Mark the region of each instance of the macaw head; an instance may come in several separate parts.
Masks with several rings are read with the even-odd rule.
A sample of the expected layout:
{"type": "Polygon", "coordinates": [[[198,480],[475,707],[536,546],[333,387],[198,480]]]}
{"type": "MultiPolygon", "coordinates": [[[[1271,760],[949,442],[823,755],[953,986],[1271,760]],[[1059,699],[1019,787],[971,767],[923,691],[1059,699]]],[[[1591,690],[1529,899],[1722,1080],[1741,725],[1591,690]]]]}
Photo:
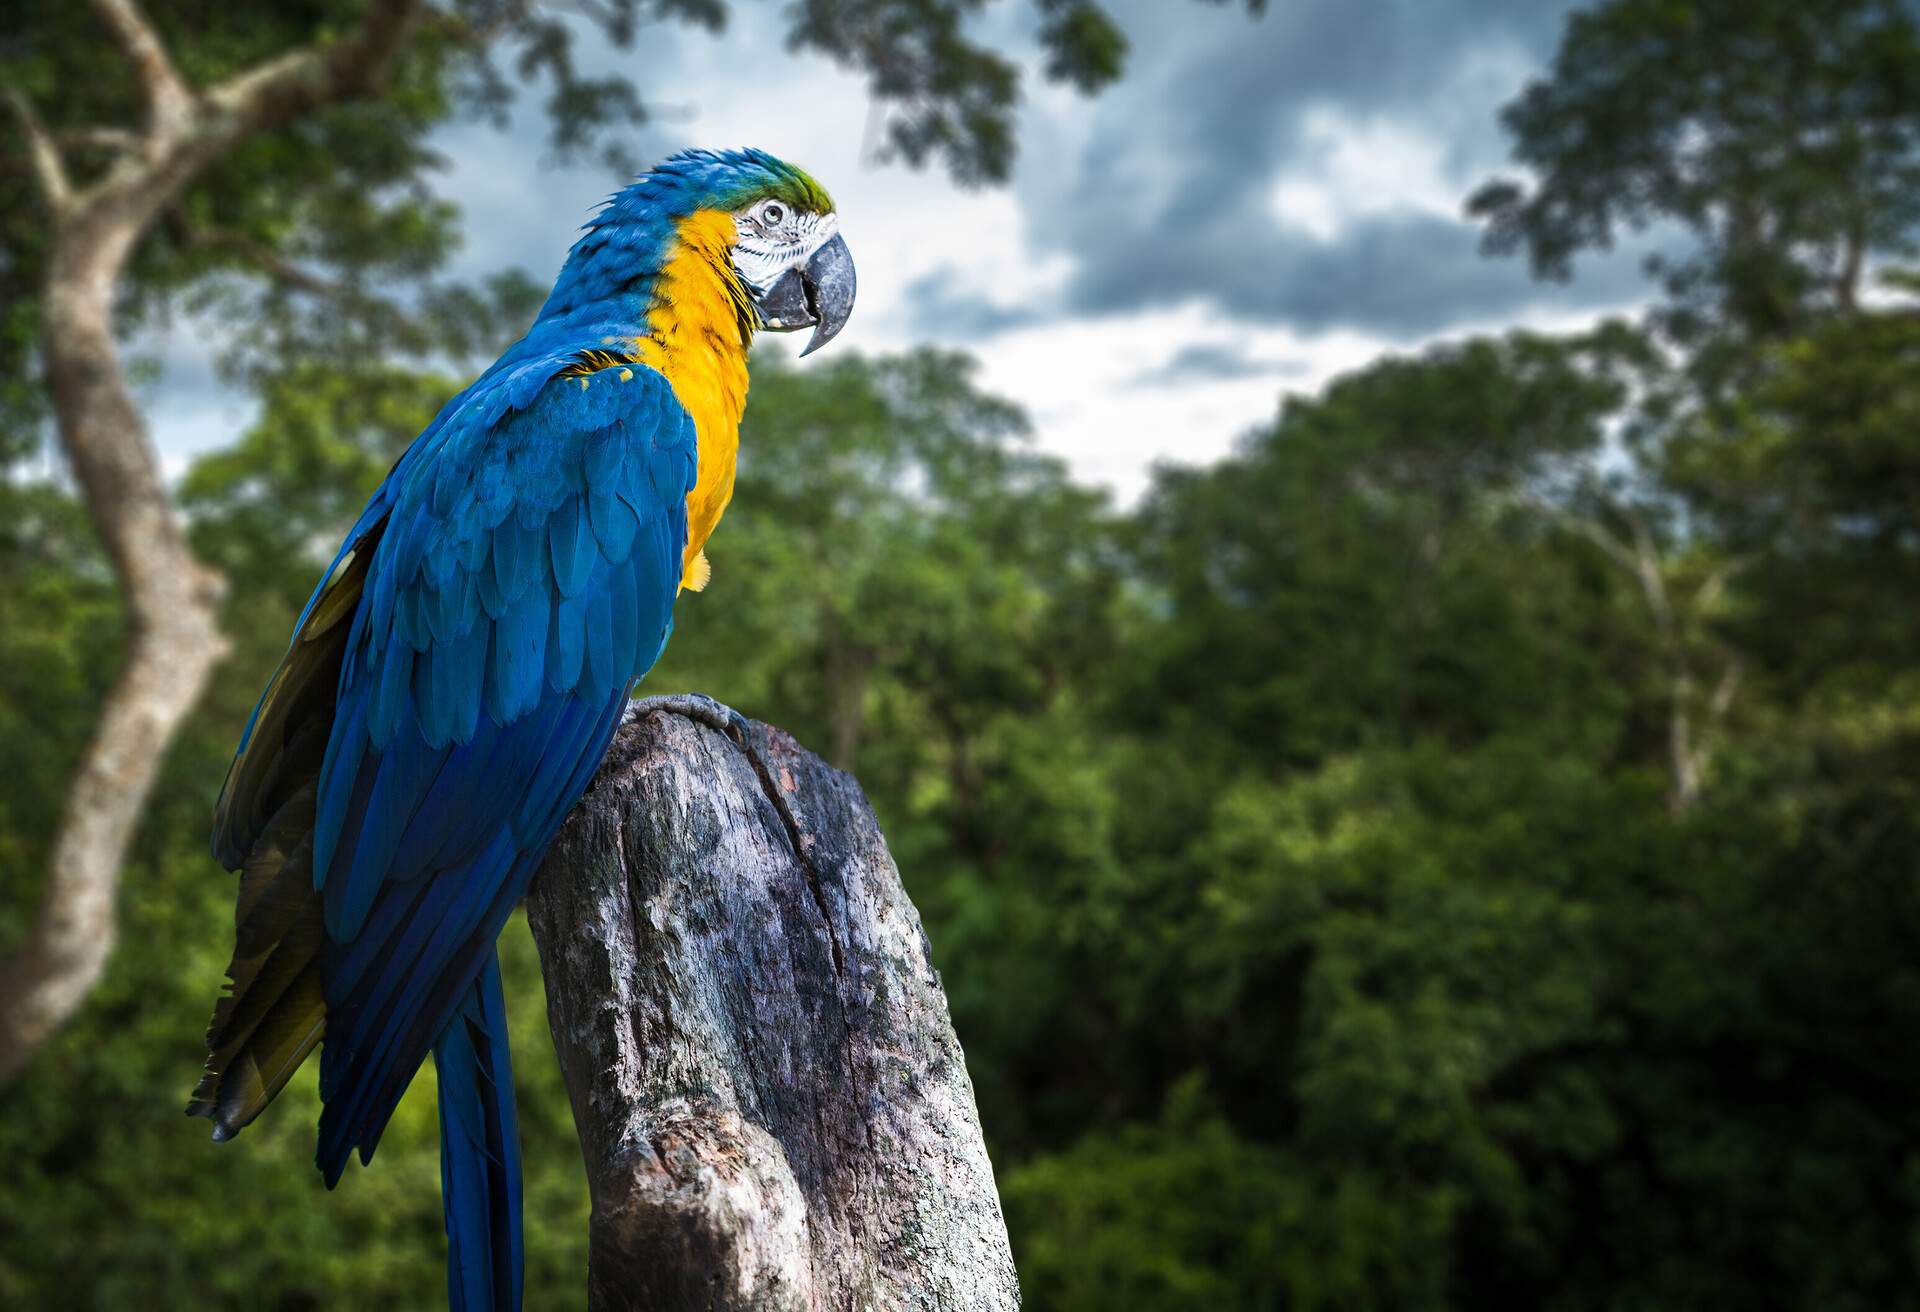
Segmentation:
{"type": "Polygon", "coordinates": [[[831,340],[847,322],[855,299],[856,273],[831,198],[806,172],[760,150],[697,150],[673,154],[613,198],[574,253],[576,261],[585,253],[597,267],[611,254],[642,274],[663,261],[666,249],[698,248],[716,260],[724,256],[745,292],[757,327],[773,331],[814,330],[803,356],[831,340]]]}

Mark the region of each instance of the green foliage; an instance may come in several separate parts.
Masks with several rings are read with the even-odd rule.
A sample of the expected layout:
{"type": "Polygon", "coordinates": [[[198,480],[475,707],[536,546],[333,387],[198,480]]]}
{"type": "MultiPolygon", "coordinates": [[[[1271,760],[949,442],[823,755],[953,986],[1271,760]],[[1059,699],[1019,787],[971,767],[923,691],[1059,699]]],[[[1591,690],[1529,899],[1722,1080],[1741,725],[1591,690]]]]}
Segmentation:
{"type": "Polygon", "coordinates": [[[1583,553],[1569,557],[1542,541],[1537,521],[1513,514],[1504,497],[1567,459],[1595,450],[1621,395],[1613,382],[1584,368],[1568,345],[1518,335],[1446,348],[1419,360],[1389,359],[1335,383],[1318,400],[1289,399],[1275,427],[1258,435],[1241,456],[1204,471],[1168,472],[1142,511],[1138,559],[1172,619],[1135,649],[1131,712],[1176,733],[1188,746],[1309,763],[1371,741],[1402,741],[1411,735],[1469,736],[1558,716],[1587,717],[1570,689],[1592,684],[1596,661],[1608,659],[1606,626],[1562,607],[1567,592],[1605,593],[1583,553]],[[1564,623],[1594,629],[1586,634],[1541,623],[1540,608],[1563,610],[1564,623]]]}
{"type": "MultiPolygon", "coordinates": [[[[121,615],[104,558],[99,553],[77,504],[48,485],[0,479],[0,741],[18,754],[10,769],[12,786],[0,791],[0,906],[23,909],[38,904],[41,881],[39,869],[58,822],[65,782],[75,766],[108,685],[121,639],[121,615]],[[28,749],[43,734],[44,744],[28,749]]],[[[0,915],[0,957],[11,953],[25,940],[28,921],[21,915],[0,915]]]]}
{"type": "Polygon", "coordinates": [[[1303,1292],[1288,1287],[1284,1269],[1303,1214],[1322,1210],[1288,1171],[1284,1154],[1238,1138],[1230,1125],[1206,1107],[1197,1080],[1176,1085],[1168,1111],[1154,1121],[1091,1133],[1069,1150],[1003,1173],[1002,1192],[1011,1228],[1028,1239],[1019,1257],[1026,1300],[1037,1307],[1148,1307],[1177,1312],[1207,1312],[1224,1307],[1281,1306],[1285,1297],[1303,1292]]]}
{"type": "Polygon", "coordinates": [[[1715,332],[1776,339],[1807,326],[1809,314],[1851,309],[1868,259],[1907,253],[1920,212],[1920,151],[1912,125],[1920,104],[1920,26],[1903,0],[1609,0],[1572,15],[1550,75],[1532,84],[1503,114],[1519,162],[1538,175],[1533,185],[1501,179],[1479,190],[1469,207],[1488,221],[1487,246],[1498,253],[1524,249],[1538,273],[1564,279],[1578,254],[1608,247],[1626,231],[1680,226],[1693,241],[1684,254],[1663,253],[1654,263],[1675,303],[1668,323],[1694,347],[1715,332]]]}
{"type": "Polygon", "coordinates": [[[1885,600],[1920,590],[1920,325],[1909,312],[1895,312],[1834,321],[1769,353],[1759,378],[1744,397],[1701,414],[1677,433],[1664,455],[1665,474],[1752,572],[1744,609],[1726,621],[1730,631],[1789,698],[1873,696],[1906,668],[1920,640],[1920,616],[1885,600]]]}

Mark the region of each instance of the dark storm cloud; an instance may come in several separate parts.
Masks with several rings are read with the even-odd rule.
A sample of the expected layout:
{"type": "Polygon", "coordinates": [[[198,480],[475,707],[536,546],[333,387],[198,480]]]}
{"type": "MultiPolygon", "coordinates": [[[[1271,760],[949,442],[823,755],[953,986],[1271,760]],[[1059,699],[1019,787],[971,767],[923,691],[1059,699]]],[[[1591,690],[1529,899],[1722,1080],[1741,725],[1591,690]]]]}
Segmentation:
{"type": "Polygon", "coordinates": [[[1532,281],[1523,261],[1487,259],[1477,251],[1477,233],[1466,225],[1425,213],[1404,213],[1350,221],[1327,243],[1281,229],[1244,235],[1235,232],[1245,220],[1186,226],[1198,239],[1173,241],[1151,232],[1132,234],[1076,268],[1069,290],[1074,308],[1091,313],[1123,312],[1204,301],[1238,317],[1282,324],[1308,334],[1350,327],[1404,340],[1434,334],[1453,326],[1508,318],[1527,310],[1564,309],[1620,304],[1644,286],[1633,258],[1593,261],[1571,285],[1532,281]]]}
{"type": "Polygon", "coordinates": [[[1191,343],[1181,348],[1164,361],[1140,373],[1130,380],[1129,386],[1152,387],[1179,383],[1233,381],[1249,378],[1299,376],[1310,368],[1305,362],[1255,357],[1239,346],[1207,343],[1191,343]]]}
{"type": "Polygon", "coordinates": [[[944,338],[986,337],[1041,322],[1043,316],[1032,307],[1006,304],[994,300],[965,285],[961,275],[949,264],[909,282],[902,290],[915,324],[924,331],[934,332],[944,338]]]}
{"type": "Polygon", "coordinates": [[[1296,0],[1252,21],[1153,0],[1118,6],[1136,41],[1130,77],[1099,103],[1092,137],[1069,166],[1023,171],[1019,184],[1035,245],[1071,259],[1066,309],[1088,313],[1118,313],[1198,301],[1237,315],[1311,331],[1345,327],[1404,338],[1547,306],[1573,308],[1619,303],[1640,290],[1636,251],[1585,262],[1571,287],[1542,286],[1530,280],[1523,260],[1487,260],[1478,253],[1476,226],[1427,211],[1383,210],[1343,222],[1329,241],[1284,222],[1274,203],[1275,182],[1325,148],[1307,134],[1314,111],[1389,128],[1431,142],[1437,170],[1462,198],[1507,162],[1496,112],[1551,56],[1569,5],[1565,0],[1426,0],[1354,4],[1347,0],[1296,0]]]}

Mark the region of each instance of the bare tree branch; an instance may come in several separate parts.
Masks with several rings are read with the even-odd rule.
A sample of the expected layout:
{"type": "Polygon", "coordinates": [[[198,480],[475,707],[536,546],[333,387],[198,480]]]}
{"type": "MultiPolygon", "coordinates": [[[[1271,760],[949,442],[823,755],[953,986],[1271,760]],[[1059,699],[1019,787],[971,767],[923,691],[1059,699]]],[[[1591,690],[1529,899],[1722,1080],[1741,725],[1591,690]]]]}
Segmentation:
{"type": "Polygon", "coordinates": [[[1851,315],[1859,310],[1858,296],[1867,245],[1863,219],[1857,215],[1847,227],[1841,268],[1835,279],[1835,306],[1842,314],[1851,315]]]}
{"type": "MultiPolygon", "coordinates": [[[[1667,583],[1659,548],[1647,518],[1638,508],[1606,498],[1608,507],[1627,527],[1631,540],[1624,541],[1595,520],[1576,514],[1534,491],[1522,490],[1520,499],[1564,528],[1590,541],[1636,582],[1654,626],[1660,661],[1665,667],[1668,685],[1667,749],[1669,777],[1669,808],[1680,815],[1698,803],[1713,733],[1730,708],[1741,673],[1738,657],[1730,656],[1704,708],[1697,708],[1698,686],[1688,644],[1667,583]],[[1704,710],[1705,724],[1695,725],[1696,709],[1704,710]]],[[[1716,568],[1693,596],[1691,608],[1696,615],[1711,606],[1722,593],[1729,579],[1747,564],[1738,557],[1716,568]]]]}
{"type": "Polygon", "coordinates": [[[1716,726],[1725,717],[1731,706],[1743,673],[1743,663],[1738,656],[1730,655],[1708,703],[1709,725],[1716,726]]]}
{"type": "Polygon", "coordinates": [[[1753,561],[1753,556],[1744,554],[1730,557],[1713,570],[1696,594],[1695,603],[1697,609],[1706,610],[1717,604],[1733,577],[1744,571],[1753,561]]]}
{"type": "Polygon", "coordinates": [[[62,130],[58,135],[60,142],[69,148],[102,150],[126,154],[138,152],[141,148],[142,140],[138,134],[122,129],[107,127],[86,128],[62,130]]]}
{"type": "Polygon", "coordinates": [[[183,221],[168,224],[179,243],[224,251],[279,288],[330,303],[340,316],[371,326],[379,325],[390,331],[423,340],[429,332],[423,323],[398,302],[361,287],[328,277],[288,259],[270,245],[245,234],[226,229],[191,226],[183,221]]]}
{"type": "Polygon", "coordinates": [[[482,49],[490,45],[511,27],[528,17],[532,9],[531,0],[515,0],[503,5],[486,23],[476,26],[459,15],[445,14],[439,16],[438,27],[473,50],[482,49]]]}
{"type": "Polygon", "coordinates": [[[49,208],[58,213],[67,207],[72,198],[72,187],[59,150],[39,120],[26,96],[16,89],[9,89],[5,94],[8,103],[19,122],[22,134],[27,146],[35,184],[49,208]]]}
{"type": "Polygon", "coordinates": [[[1672,664],[1669,695],[1668,730],[1669,767],[1671,782],[1668,795],[1669,811],[1676,815],[1684,814],[1697,803],[1701,789],[1701,753],[1695,738],[1691,713],[1695,685],[1690,668],[1684,664],[1672,664]]]}
{"type": "Polygon", "coordinates": [[[1597,522],[1574,514],[1563,506],[1532,490],[1522,490],[1520,497],[1524,504],[1546,515],[1562,527],[1584,537],[1596,546],[1610,559],[1631,573],[1638,573],[1638,561],[1632,550],[1597,522]]]}
{"type": "Polygon", "coordinates": [[[158,464],[117,354],[112,327],[113,288],[136,231],[120,208],[101,210],[99,201],[71,209],[55,224],[41,343],[61,440],[96,531],[114,568],[127,609],[128,653],[67,797],[53,852],[41,915],[23,953],[0,969],[0,1082],[12,1076],[84,999],[103,969],[114,939],[114,911],[120,866],[166,747],[225,651],[215,622],[220,580],[192,556],[173,514],[158,464]]]}
{"type": "Polygon", "coordinates": [[[1661,568],[1660,554],[1644,515],[1633,506],[1619,506],[1616,510],[1628,524],[1633,540],[1634,570],[1651,613],[1661,631],[1670,641],[1675,635],[1674,616],[1661,568]]]}
{"type": "Polygon", "coordinates": [[[422,0],[376,0],[360,26],[343,39],[301,47],[216,85],[206,95],[210,105],[231,122],[228,131],[235,137],[275,127],[317,107],[353,99],[383,84],[420,15],[422,0]]]}
{"type": "Polygon", "coordinates": [[[307,269],[286,258],[269,245],[243,234],[226,229],[182,226],[179,233],[184,241],[192,245],[229,252],[275,283],[292,290],[330,299],[344,299],[354,292],[344,284],[307,269]]]}
{"type": "Polygon", "coordinates": [[[135,0],[93,0],[93,7],[110,30],[116,43],[133,65],[147,96],[149,118],[148,137],[157,143],[172,138],[185,126],[193,107],[193,93],[178,72],[157,33],[135,0]]]}

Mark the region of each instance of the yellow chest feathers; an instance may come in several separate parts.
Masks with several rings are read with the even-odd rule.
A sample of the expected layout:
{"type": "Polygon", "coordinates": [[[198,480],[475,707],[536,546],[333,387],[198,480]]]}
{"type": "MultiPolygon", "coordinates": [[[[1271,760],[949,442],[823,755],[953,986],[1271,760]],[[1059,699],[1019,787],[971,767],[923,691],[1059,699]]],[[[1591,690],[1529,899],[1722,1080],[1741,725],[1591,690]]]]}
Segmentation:
{"type": "Polygon", "coordinates": [[[748,387],[747,354],[754,314],[731,267],[729,252],[737,236],[732,216],[722,211],[702,211],[680,221],[678,243],[664,265],[655,289],[655,304],[648,316],[649,335],[628,344],[634,356],[663,374],[696,426],[698,457],[696,484],[688,498],[688,534],[680,586],[696,591],[705,586],[709,572],[702,549],[732,497],[735,482],[739,426],[748,387]]]}

